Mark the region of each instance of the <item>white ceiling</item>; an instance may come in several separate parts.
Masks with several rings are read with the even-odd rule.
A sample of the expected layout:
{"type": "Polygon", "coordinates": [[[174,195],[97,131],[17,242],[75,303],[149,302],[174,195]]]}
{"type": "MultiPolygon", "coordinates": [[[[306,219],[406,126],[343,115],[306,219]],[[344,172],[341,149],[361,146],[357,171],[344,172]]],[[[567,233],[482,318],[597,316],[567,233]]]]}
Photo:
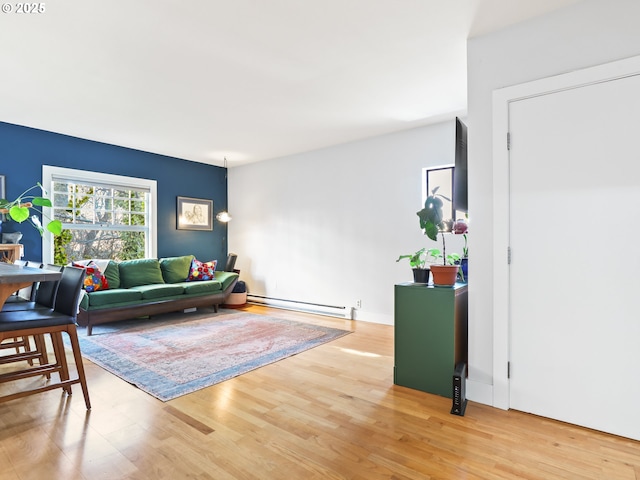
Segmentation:
{"type": "Polygon", "coordinates": [[[466,111],[466,39],[575,3],[580,0],[172,0],[136,1],[126,0],[44,0],[45,13],[0,13],[0,121],[8,122],[220,166],[226,156],[230,166],[288,155],[431,123],[466,111]]]}

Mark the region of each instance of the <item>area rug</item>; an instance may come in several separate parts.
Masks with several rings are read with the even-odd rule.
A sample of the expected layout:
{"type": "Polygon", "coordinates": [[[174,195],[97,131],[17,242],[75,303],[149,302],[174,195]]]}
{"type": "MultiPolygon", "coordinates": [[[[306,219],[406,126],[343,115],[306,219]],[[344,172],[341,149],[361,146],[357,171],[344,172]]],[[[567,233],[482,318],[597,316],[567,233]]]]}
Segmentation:
{"type": "Polygon", "coordinates": [[[215,313],[205,315],[191,314],[185,319],[184,315],[172,314],[148,320],[143,319],[96,326],[92,336],[87,336],[81,328],[79,334],[82,355],[103,368],[161,400],[166,401],[221,382],[336,339],[351,332],[344,330],[308,324],[262,315],[226,310],[215,313]]]}

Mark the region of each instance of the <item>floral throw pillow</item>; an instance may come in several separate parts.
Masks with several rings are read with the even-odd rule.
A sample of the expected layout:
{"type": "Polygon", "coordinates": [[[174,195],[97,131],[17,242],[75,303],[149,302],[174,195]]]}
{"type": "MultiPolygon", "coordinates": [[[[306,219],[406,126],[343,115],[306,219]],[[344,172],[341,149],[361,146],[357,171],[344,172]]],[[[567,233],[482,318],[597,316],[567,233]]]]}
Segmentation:
{"type": "Polygon", "coordinates": [[[189,275],[186,281],[194,281],[215,280],[215,269],[217,264],[217,260],[213,260],[208,262],[202,262],[194,258],[191,263],[189,271],[189,275]]]}
{"type": "Polygon", "coordinates": [[[83,288],[87,293],[101,290],[105,290],[109,288],[108,281],[96,264],[93,261],[85,266],[81,264],[72,263],[73,266],[79,267],[85,269],[85,275],[83,288]]]}

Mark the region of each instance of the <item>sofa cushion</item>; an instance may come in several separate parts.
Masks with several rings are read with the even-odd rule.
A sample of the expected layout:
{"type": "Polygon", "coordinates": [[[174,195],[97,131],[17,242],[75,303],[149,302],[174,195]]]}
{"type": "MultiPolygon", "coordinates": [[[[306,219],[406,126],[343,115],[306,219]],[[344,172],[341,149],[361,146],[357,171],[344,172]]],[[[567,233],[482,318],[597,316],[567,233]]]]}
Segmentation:
{"type": "Polygon", "coordinates": [[[148,258],[150,259],[138,259],[119,262],[120,288],[129,288],[142,285],[159,284],[163,284],[164,282],[158,259],[148,258]]]}
{"type": "Polygon", "coordinates": [[[184,290],[185,294],[189,295],[194,294],[204,294],[220,292],[222,288],[222,284],[216,280],[211,281],[204,281],[192,282],[184,283],[184,290]]]}
{"type": "Polygon", "coordinates": [[[217,264],[217,260],[213,260],[208,262],[202,262],[193,257],[190,268],[188,277],[185,281],[198,281],[211,280],[215,279],[215,269],[217,264]]]}
{"type": "Polygon", "coordinates": [[[85,271],[85,276],[83,282],[83,288],[88,292],[92,292],[101,290],[105,290],[109,288],[108,280],[103,274],[98,266],[95,262],[91,261],[85,265],[80,263],[72,262],[72,266],[83,268],[85,271]]]}
{"type": "Polygon", "coordinates": [[[177,284],[153,284],[149,285],[142,285],[130,288],[141,293],[143,300],[149,300],[172,296],[181,295],[184,293],[184,286],[177,284]]]}
{"type": "Polygon", "coordinates": [[[111,260],[107,263],[107,267],[102,271],[107,280],[110,288],[120,288],[120,280],[119,267],[118,262],[111,260]]]}
{"type": "MultiPolygon", "coordinates": [[[[108,289],[90,293],[85,296],[88,300],[88,304],[93,307],[109,305],[118,303],[142,300],[142,294],[140,291],[125,289],[108,289]]],[[[82,303],[84,303],[84,298],[82,303]]]]}
{"type": "Polygon", "coordinates": [[[175,283],[184,282],[189,275],[191,263],[194,257],[193,255],[189,255],[185,256],[160,258],[160,266],[165,283],[175,283]]]}

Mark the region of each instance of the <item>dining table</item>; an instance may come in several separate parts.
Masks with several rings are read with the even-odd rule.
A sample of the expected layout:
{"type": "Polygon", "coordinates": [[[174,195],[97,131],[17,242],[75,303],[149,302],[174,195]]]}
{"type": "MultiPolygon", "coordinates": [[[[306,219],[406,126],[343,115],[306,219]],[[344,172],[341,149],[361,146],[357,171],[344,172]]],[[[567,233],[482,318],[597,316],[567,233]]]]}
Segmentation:
{"type": "Polygon", "coordinates": [[[36,282],[55,281],[60,280],[61,276],[61,272],[44,268],[37,268],[0,262],[0,311],[6,300],[14,293],[21,289],[29,286],[36,282]]]}

